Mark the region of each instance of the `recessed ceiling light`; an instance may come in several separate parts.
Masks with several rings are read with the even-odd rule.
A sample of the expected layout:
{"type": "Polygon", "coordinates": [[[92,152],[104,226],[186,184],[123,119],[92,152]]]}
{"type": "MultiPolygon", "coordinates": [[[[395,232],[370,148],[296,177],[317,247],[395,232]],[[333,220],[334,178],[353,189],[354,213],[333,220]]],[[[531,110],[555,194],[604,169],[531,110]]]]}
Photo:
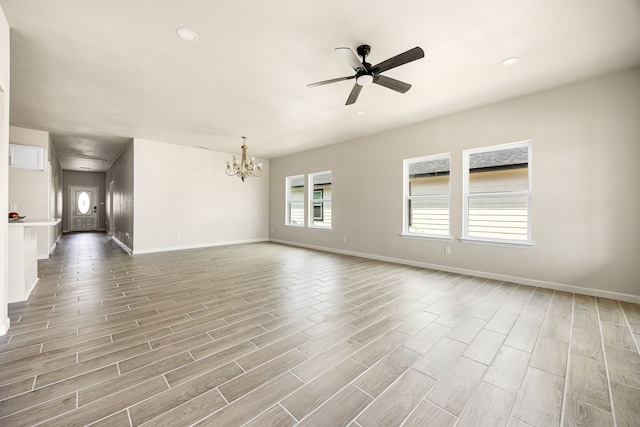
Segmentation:
{"type": "Polygon", "coordinates": [[[358,116],[362,116],[366,114],[367,113],[363,111],[360,111],[356,112],[357,117],[358,116]]]}
{"type": "Polygon", "coordinates": [[[500,66],[504,67],[516,64],[517,63],[521,60],[520,59],[519,57],[513,57],[506,59],[500,63],[500,66]]]}
{"type": "Polygon", "coordinates": [[[187,28],[178,28],[176,31],[177,35],[182,39],[186,41],[193,42],[198,40],[198,35],[194,31],[187,28]]]}

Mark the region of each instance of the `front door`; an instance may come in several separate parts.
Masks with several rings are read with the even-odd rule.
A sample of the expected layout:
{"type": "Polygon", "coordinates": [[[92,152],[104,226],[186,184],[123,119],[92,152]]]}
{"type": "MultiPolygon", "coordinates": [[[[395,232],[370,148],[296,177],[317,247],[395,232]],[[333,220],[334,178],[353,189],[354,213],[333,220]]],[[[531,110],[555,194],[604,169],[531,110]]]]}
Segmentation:
{"type": "Polygon", "coordinates": [[[70,204],[69,209],[69,227],[70,231],[84,231],[97,230],[98,220],[98,187],[90,186],[69,186],[69,200],[70,204]]]}

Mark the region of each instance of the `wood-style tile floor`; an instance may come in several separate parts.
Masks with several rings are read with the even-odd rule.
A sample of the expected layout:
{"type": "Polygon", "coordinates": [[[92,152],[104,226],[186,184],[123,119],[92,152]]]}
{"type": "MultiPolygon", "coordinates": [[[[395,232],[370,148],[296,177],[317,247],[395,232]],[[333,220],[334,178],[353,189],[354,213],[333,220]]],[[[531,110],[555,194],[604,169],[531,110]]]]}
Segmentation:
{"type": "Polygon", "coordinates": [[[51,259],[39,262],[40,281],[27,302],[10,305],[11,329],[0,341],[0,425],[78,426],[82,425],[227,426],[456,426],[640,425],[640,305],[266,243],[129,256],[103,233],[65,234],[51,259]]]}

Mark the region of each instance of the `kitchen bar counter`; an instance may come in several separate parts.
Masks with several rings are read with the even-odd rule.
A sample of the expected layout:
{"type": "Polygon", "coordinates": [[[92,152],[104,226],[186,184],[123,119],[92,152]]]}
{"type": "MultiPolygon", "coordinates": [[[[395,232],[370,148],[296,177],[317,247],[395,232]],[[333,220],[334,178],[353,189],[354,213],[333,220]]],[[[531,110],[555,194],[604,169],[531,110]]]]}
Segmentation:
{"type": "Polygon", "coordinates": [[[54,219],[50,220],[42,219],[33,220],[21,219],[23,220],[11,221],[8,222],[9,227],[24,227],[41,226],[45,226],[56,225],[60,223],[62,219],[54,219]]]}
{"type": "Polygon", "coordinates": [[[35,227],[44,226],[54,226],[60,223],[62,219],[53,219],[51,220],[41,219],[31,220],[24,219],[16,221],[8,221],[8,303],[21,301],[25,301],[29,296],[38,281],[37,252],[37,235],[35,227]]]}

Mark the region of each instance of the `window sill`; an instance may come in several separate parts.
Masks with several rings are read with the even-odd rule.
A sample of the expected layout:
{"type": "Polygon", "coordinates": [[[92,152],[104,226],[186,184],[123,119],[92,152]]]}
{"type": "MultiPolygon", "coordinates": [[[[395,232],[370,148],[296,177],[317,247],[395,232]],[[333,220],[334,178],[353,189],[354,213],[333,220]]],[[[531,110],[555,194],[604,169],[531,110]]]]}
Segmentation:
{"type": "Polygon", "coordinates": [[[304,224],[285,224],[285,226],[290,227],[300,228],[304,228],[305,227],[304,224]]]}
{"type": "Polygon", "coordinates": [[[530,241],[507,241],[489,240],[470,238],[460,238],[459,240],[463,243],[469,244],[482,245],[496,246],[503,247],[507,247],[523,249],[530,249],[534,247],[534,243],[530,241]]]}
{"type": "Polygon", "coordinates": [[[331,231],[332,229],[331,227],[313,226],[309,226],[306,228],[316,230],[322,230],[331,231]]]}
{"type": "Polygon", "coordinates": [[[448,236],[438,236],[426,235],[412,234],[408,234],[402,233],[404,234],[400,234],[400,237],[404,239],[428,240],[447,242],[451,242],[452,238],[448,236]]]}

